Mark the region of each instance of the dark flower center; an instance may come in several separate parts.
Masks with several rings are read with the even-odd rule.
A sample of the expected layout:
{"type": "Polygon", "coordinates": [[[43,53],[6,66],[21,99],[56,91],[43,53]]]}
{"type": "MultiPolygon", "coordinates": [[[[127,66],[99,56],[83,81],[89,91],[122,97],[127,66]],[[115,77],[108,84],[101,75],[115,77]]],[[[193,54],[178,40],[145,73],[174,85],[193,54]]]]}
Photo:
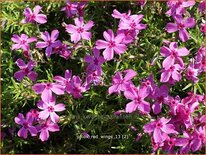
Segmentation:
{"type": "Polygon", "coordinates": [[[28,123],[26,122],[24,122],[23,125],[24,128],[28,128],[28,123]]]}
{"type": "Polygon", "coordinates": [[[80,27],[80,28],[77,29],[78,34],[79,33],[81,33],[85,30],[84,29],[80,27]]]}
{"type": "Polygon", "coordinates": [[[110,49],[111,48],[112,48],[116,46],[115,42],[114,41],[110,41],[108,45],[110,49]]]}
{"type": "Polygon", "coordinates": [[[185,25],[183,23],[179,23],[178,25],[179,29],[181,29],[185,28],[185,25]]]}
{"type": "Polygon", "coordinates": [[[161,103],[164,101],[164,97],[162,96],[158,97],[157,98],[158,102],[161,103]]]}
{"type": "Polygon", "coordinates": [[[132,22],[130,25],[131,28],[134,29],[135,29],[136,25],[135,22],[132,22]]]}
{"type": "Polygon", "coordinates": [[[49,112],[54,112],[54,110],[53,106],[49,106],[48,109],[49,112]]]}
{"type": "Polygon", "coordinates": [[[94,64],[97,65],[98,65],[99,61],[96,57],[94,60],[94,64]]]}
{"type": "Polygon", "coordinates": [[[50,89],[51,87],[52,89],[52,84],[51,83],[47,83],[46,86],[46,88],[50,89]]]}
{"type": "Polygon", "coordinates": [[[141,97],[139,95],[135,100],[138,105],[141,101],[141,97]]]}

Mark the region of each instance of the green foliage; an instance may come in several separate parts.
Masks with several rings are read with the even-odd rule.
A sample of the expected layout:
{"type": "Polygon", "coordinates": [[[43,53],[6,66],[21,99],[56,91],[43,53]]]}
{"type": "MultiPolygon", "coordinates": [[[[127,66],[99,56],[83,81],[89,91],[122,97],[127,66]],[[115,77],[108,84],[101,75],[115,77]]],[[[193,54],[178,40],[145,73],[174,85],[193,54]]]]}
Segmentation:
{"type": "MultiPolygon", "coordinates": [[[[2,118],[2,130],[6,135],[2,142],[2,152],[5,153],[63,153],[151,153],[151,147],[150,140],[147,135],[143,135],[139,142],[135,142],[136,134],[142,132],[143,125],[149,121],[137,113],[116,117],[112,114],[119,109],[124,109],[128,101],[122,96],[112,95],[108,95],[108,86],[111,86],[112,76],[117,71],[122,71],[129,68],[135,70],[138,74],[133,81],[136,85],[140,84],[141,80],[151,74],[153,74],[156,81],[160,80],[160,72],[162,60],[159,53],[164,38],[170,40],[178,35],[174,34],[169,34],[165,32],[165,24],[173,20],[165,15],[166,9],[166,2],[148,2],[144,9],[132,2],[89,2],[85,10],[85,20],[92,20],[96,23],[92,29],[93,37],[91,42],[85,42],[86,49],[79,48],[74,54],[74,58],[67,60],[55,55],[48,59],[44,55],[44,50],[32,50],[33,55],[39,66],[35,70],[39,73],[38,82],[52,81],[53,76],[58,75],[63,75],[66,69],[71,69],[75,75],[80,75],[83,79],[86,65],[82,59],[84,55],[92,53],[89,47],[94,46],[95,40],[103,38],[103,31],[110,29],[117,30],[118,21],[111,16],[113,9],[117,9],[121,12],[126,12],[130,9],[133,14],[144,14],[143,23],[147,24],[147,29],[139,33],[137,41],[129,47],[126,53],[120,56],[116,56],[117,60],[104,63],[103,68],[103,86],[93,86],[90,90],[85,93],[83,98],[76,100],[68,95],[58,97],[57,101],[66,104],[67,111],[62,112],[60,121],[61,131],[50,134],[50,139],[46,142],[42,142],[36,137],[23,140],[16,135],[19,128],[15,124],[14,119],[18,113],[25,113],[32,108],[36,108],[36,104],[39,98],[31,89],[32,83],[28,78],[19,83],[12,77],[18,68],[14,62],[19,58],[23,58],[21,51],[11,51],[11,35],[24,33],[30,36],[39,36],[39,31],[50,31],[55,28],[60,31],[60,40],[70,41],[69,36],[62,27],[62,23],[73,23],[73,20],[66,18],[65,13],[59,10],[64,6],[64,2],[46,2],[42,1],[38,2],[2,2],[2,9],[3,26],[2,35],[2,118]],[[34,24],[21,24],[20,22],[23,18],[23,9],[28,6],[32,8],[37,4],[41,5],[43,9],[43,13],[47,15],[48,19],[48,23],[38,26],[34,24]],[[115,137],[113,139],[105,138],[96,138],[86,139],[81,136],[82,131],[88,131],[91,136],[111,135],[115,137]],[[137,128],[137,133],[128,128],[132,125],[137,128]],[[150,64],[154,58],[158,58],[152,67],[150,64]],[[13,133],[8,133],[10,128],[13,133]]],[[[202,18],[196,10],[196,6],[189,11],[194,13],[195,18],[197,19],[197,26],[189,31],[192,39],[185,43],[179,42],[179,46],[186,46],[193,53],[190,57],[184,58],[186,62],[196,53],[198,48],[203,45],[203,36],[199,30],[199,26],[202,18]]],[[[172,96],[179,95],[184,98],[188,91],[193,90],[197,93],[204,93],[204,77],[202,76],[199,83],[195,85],[190,81],[184,80],[170,88],[172,96]]]]}

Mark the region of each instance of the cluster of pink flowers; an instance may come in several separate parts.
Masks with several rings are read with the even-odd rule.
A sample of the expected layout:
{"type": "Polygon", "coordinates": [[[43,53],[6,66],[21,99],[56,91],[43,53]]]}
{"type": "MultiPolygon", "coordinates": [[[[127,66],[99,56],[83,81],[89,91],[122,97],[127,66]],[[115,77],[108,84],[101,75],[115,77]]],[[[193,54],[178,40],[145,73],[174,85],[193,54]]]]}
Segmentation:
{"type": "MultiPolygon", "coordinates": [[[[157,80],[151,75],[141,81],[140,85],[136,86],[132,81],[137,75],[136,71],[131,69],[127,69],[123,71],[117,71],[112,78],[112,84],[108,90],[109,95],[114,93],[118,95],[123,94],[126,99],[131,100],[126,105],[124,110],[115,111],[115,115],[121,115],[121,113],[132,113],[138,111],[140,115],[151,118],[150,122],[143,126],[144,133],[139,133],[136,142],[143,136],[146,132],[151,138],[152,147],[154,152],[161,149],[168,153],[187,153],[190,151],[194,152],[201,149],[204,145],[206,136],[204,132],[206,116],[198,112],[198,109],[205,106],[205,95],[196,94],[189,92],[187,97],[181,98],[178,96],[172,96],[169,87],[185,78],[191,80],[195,83],[199,81],[198,77],[201,73],[206,71],[205,55],[206,49],[201,46],[194,57],[190,59],[187,66],[184,61],[185,56],[190,55],[190,51],[185,47],[178,47],[178,42],[172,42],[166,41],[164,46],[160,47],[160,55],[165,58],[162,63],[161,75],[159,82],[164,84],[158,85],[157,80]],[[163,114],[163,107],[169,109],[167,115],[163,114]]],[[[57,123],[61,120],[57,114],[67,109],[63,103],[56,104],[56,96],[68,94],[77,99],[83,97],[83,93],[87,91],[93,86],[102,84],[102,76],[103,72],[102,67],[103,62],[114,60],[114,54],[124,54],[128,46],[134,42],[141,30],[146,29],[146,25],[141,23],[144,16],[141,14],[131,14],[130,10],[126,13],[121,13],[115,9],[111,16],[119,20],[118,27],[116,32],[110,29],[103,32],[104,39],[98,39],[95,43],[94,47],[91,47],[92,54],[86,54],[83,60],[87,64],[86,73],[84,79],[77,75],[73,75],[71,70],[65,70],[64,77],[57,75],[52,79],[56,82],[35,83],[32,88],[36,94],[40,95],[40,99],[37,104],[39,110],[31,109],[25,116],[20,113],[15,118],[15,122],[23,127],[18,132],[19,137],[27,138],[28,130],[32,136],[36,136],[39,132],[39,138],[43,141],[49,140],[49,132],[55,132],[61,130],[57,123]]],[[[90,31],[94,24],[93,20],[85,22],[83,16],[83,9],[87,3],[79,2],[73,2],[67,1],[67,5],[61,9],[66,12],[67,17],[74,17],[74,24],[65,24],[65,30],[70,36],[70,41],[75,44],[69,47],[62,41],[58,40],[59,35],[59,31],[55,29],[50,32],[40,32],[42,41],[38,41],[36,36],[30,38],[25,34],[17,35],[13,35],[12,41],[16,44],[12,45],[12,50],[16,50],[23,49],[25,57],[30,61],[26,64],[22,59],[18,59],[16,63],[20,69],[13,76],[20,82],[26,75],[33,83],[37,78],[37,73],[32,71],[35,66],[29,44],[36,41],[36,49],[45,49],[45,54],[48,59],[53,54],[58,54],[67,60],[71,57],[72,53],[78,46],[82,46],[82,42],[86,41],[90,42],[92,35],[90,31]]],[[[168,23],[165,30],[169,33],[179,31],[179,37],[180,41],[185,42],[191,37],[186,29],[194,27],[196,23],[194,18],[183,18],[187,7],[191,7],[195,4],[194,0],[187,1],[183,0],[177,1],[171,0],[167,2],[169,9],[166,14],[172,17],[176,23],[168,23]]],[[[40,14],[41,6],[35,6],[33,13],[30,8],[26,8],[24,12],[25,19],[22,21],[25,23],[42,24],[46,23],[46,15],[40,14]]],[[[202,11],[202,5],[199,10],[202,11]]],[[[85,131],[84,135],[88,136],[85,131]]]]}

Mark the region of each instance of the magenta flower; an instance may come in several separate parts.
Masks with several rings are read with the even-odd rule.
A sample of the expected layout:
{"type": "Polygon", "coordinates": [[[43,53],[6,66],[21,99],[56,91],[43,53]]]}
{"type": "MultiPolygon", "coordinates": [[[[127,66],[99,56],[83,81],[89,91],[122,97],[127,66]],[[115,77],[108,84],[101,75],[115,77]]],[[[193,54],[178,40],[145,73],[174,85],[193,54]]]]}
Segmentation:
{"type": "Polygon", "coordinates": [[[64,86],[60,85],[61,84],[51,83],[38,83],[33,86],[32,87],[32,88],[35,92],[37,94],[41,94],[41,99],[45,102],[49,102],[51,100],[52,96],[52,92],[53,92],[58,95],[63,95],[64,93],[64,86]]]}
{"type": "Polygon", "coordinates": [[[77,8],[78,4],[77,2],[73,3],[68,0],[67,1],[66,6],[64,6],[61,10],[61,11],[65,11],[66,12],[66,16],[69,17],[71,17],[77,14],[78,12],[77,8]]]}
{"type": "Polygon", "coordinates": [[[167,69],[163,69],[162,72],[160,82],[167,82],[171,83],[175,82],[180,81],[182,77],[180,73],[179,72],[182,68],[179,64],[175,64],[173,65],[169,68],[167,69]]]}
{"type": "Polygon", "coordinates": [[[206,2],[204,0],[200,2],[198,6],[199,9],[201,13],[204,13],[206,9],[206,2]]]}
{"type": "Polygon", "coordinates": [[[96,48],[99,49],[106,49],[103,51],[103,55],[106,60],[110,60],[113,59],[114,55],[114,51],[117,54],[121,54],[125,52],[127,47],[126,46],[125,44],[122,44],[122,40],[124,39],[125,35],[123,34],[119,34],[115,37],[114,38],[114,34],[112,30],[110,28],[108,31],[104,31],[103,35],[106,41],[102,40],[97,40],[96,43],[96,48]]]}
{"type": "Polygon", "coordinates": [[[179,31],[179,39],[184,42],[186,42],[189,38],[190,36],[186,29],[188,28],[192,28],[194,27],[196,23],[194,18],[191,18],[183,19],[182,16],[177,15],[177,16],[174,17],[174,18],[176,22],[177,23],[168,23],[166,26],[166,30],[168,33],[172,33],[178,31],[179,31]]]}
{"type": "Polygon", "coordinates": [[[75,98],[81,98],[82,96],[81,92],[82,93],[86,91],[85,87],[81,84],[82,82],[79,76],[73,76],[70,83],[69,82],[68,90],[67,92],[73,96],[75,98]]]}
{"type": "Polygon", "coordinates": [[[44,119],[42,120],[46,120],[49,116],[51,118],[52,122],[57,123],[59,120],[59,116],[54,112],[60,112],[65,110],[65,105],[61,103],[60,104],[56,104],[55,106],[56,100],[57,99],[53,96],[49,101],[45,102],[41,100],[37,103],[37,107],[42,110],[44,111],[40,111],[39,114],[39,118],[44,119]]]}
{"type": "Polygon", "coordinates": [[[182,68],[183,66],[184,68],[184,63],[181,57],[181,56],[185,56],[189,54],[189,52],[185,47],[178,49],[177,43],[176,42],[172,42],[171,44],[170,42],[169,48],[165,46],[161,47],[160,52],[160,54],[164,57],[166,57],[166,59],[164,59],[163,64],[163,68],[168,69],[173,65],[174,65],[177,60],[182,68]]]}
{"type": "Polygon", "coordinates": [[[177,138],[176,141],[176,146],[180,146],[181,147],[180,152],[180,154],[186,154],[190,151],[191,147],[191,142],[193,139],[192,135],[186,132],[183,133],[184,138],[177,138]]]}
{"type": "Polygon", "coordinates": [[[131,82],[132,84],[131,79],[135,77],[137,73],[133,70],[131,69],[126,70],[124,71],[125,75],[124,79],[122,76],[122,73],[120,72],[118,72],[114,75],[116,76],[113,76],[112,81],[112,85],[113,86],[109,87],[109,94],[115,93],[119,94],[122,92],[120,91],[125,91],[127,88],[129,84],[130,86],[131,82]]]}
{"type": "Polygon", "coordinates": [[[67,60],[70,58],[72,53],[68,48],[66,44],[61,43],[61,45],[55,48],[54,47],[54,52],[59,54],[60,57],[62,57],[67,60]]]}
{"type": "Polygon", "coordinates": [[[155,143],[160,143],[164,141],[165,141],[168,136],[168,134],[177,134],[178,132],[174,130],[174,128],[173,124],[168,124],[171,119],[167,119],[163,117],[155,121],[153,121],[145,125],[144,125],[143,129],[144,127],[144,132],[148,133],[152,133],[153,131],[153,138],[155,143]]]}
{"type": "Polygon", "coordinates": [[[181,14],[185,13],[185,8],[190,7],[194,5],[195,5],[195,0],[177,0],[179,1],[173,0],[168,0],[167,5],[168,3],[169,10],[165,13],[170,16],[171,16],[175,17],[173,16],[179,15],[183,15],[181,14]]]}
{"type": "Polygon", "coordinates": [[[47,31],[43,32],[41,32],[41,38],[45,41],[40,41],[36,43],[36,48],[46,48],[46,53],[45,51],[46,57],[50,57],[52,53],[53,54],[54,53],[53,48],[55,48],[61,45],[61,42],[59,40],[55,40],[57,39],[59,35],[59,31],[57,30],[53,30],[51,33],[51,37],[50,35],[47,31]]]}
{"type": "Polygon", "coordinates": [[[100,75],[102,71],[101,66],[104,62],[105,61],[103,57],[101,56],[100,55],[100,51],[98,49],[94,48],[93,51],[94,56],[93,54],[93,56],[87,55],[84,57],[84,61],[88,63],[90,63],[87,67],[87,72],[90,72],[97,71],[100,75]]]}
{"type": "Polygon", "coordinates": [[[16,62],[17,66],[21,69],[20,70],[14,73],[14,77],[19,81],[22,81],[25,76],[27,76],[31,81],[35,81],[38,75],[36,72],[32,71],[32,69],[33,69],[35,65],[33,61],[29,61],[26,65],[25,62],[21,59],[19,58],[16,62]]]}
{"type": "Polygon", "coordinates": [[[194,138],[193,139],[191,142],[191,150],[194,152],[200,150],[201,150],[201,149],[204,145],[205,147],[206,141],[205,126],[200,126],[200,127],[195,129],[193,135],[194,138]]]}
{"type": "Polygon", "coordinates": [[[162,108],[162,103],[165,103],[166,101],[167,96],[168,98],[169,88],[168,89],[167,85],[161,85],[160,88],[156,87],[154,91],[154,96],[155,102],[152,106],[152,107],[154,114],[159,114],[161,112],[162,108]]]}
{"type": "Polygon", "coordinates": [[[30,117],[28,117],[29,115],[26,116],[26,118],[24,118],[24,115],[20,113],[19,113],[17,117],[15,117],[15,123],[16,123],[22,126],[22,128],[18,131],[18,135],[19,137],[23,137],[25,140],[27,137],[28,131],[30,132],[31,136],[35,136],[37,135],[37,131],[35,127],[32,125],[33,119],[30,117]]]}
{"type": "Polygon", "coordinates": [[[117,32],[117,36],[118,35],[122,33],[125,35],[125,36],[122,41],[123,44],[129,44],[133,42],[137,34],[138,33],[134,30],[118,30],[117,32]]]}
{"type": "Polygon", "coordinates": [[[146,28],[146,25],[141,23],[140,23],[144,16],[145,15],[140,14],[138,15],[131,15],[129,19],[127,19],[123,18],[120,22],[118,28],[120,30],[134,30],[138,31],[146,28]]]}
{"type": "Polygon", "coordinates": [[[131,11],[130,9],[128,12],[129,13],[120,13],[118,10],[114,9],[112,14],[112,18],[113,17],[117,19],[123,20],[124,19],[130,19],[131,11]]]}
{"type": "Polygon", "coordinates": [[[42,141],[47,141],[49,137],[49,132],[55,132],[60,130],[58,125],[50,121],[52,120],[49,118],[45,121],[41,122],[42,123],[38,126],[37,127],[37,128],[40,133],[39,137],[41,140],[42,141]]]}
{"type": "Polygon", "coordinates": [[[12,50],[23,49],[21,50],[28,51],[30,48],[29,43],[31,43],[38,40],[37,39],[36,37],[32,37],[30,38],[25,34],[21,34],[20,36],[15,34],[14,34],[11,39],[15,44],[12,45],[12,50]]]}
{"type": "Polygon", "coordinates": [[[38,4],[37,6],[35,6],[33,10],[35,11],[31,12],[33,11],[28,7],[24,10],[23,14],[25,17],[26,18],[21,21],[23,23],[32,23],[36,22],[42,24],[46,23],[47,22],[47,18],[46,15],[42,14],[39,14],[40,10],[41,12],[42,6],[41,8],[38,4]]]}
{"type": "Polygon", "coordinates": [[[189,80],[191,80],[195,83],[197,83],[199,79],[198,77],[197,77],[199,73],[199,69],[196,69],[195,66],[194,62],[195,63],[194,61],[196,60],[192,59],[191,60],[191,61],[187,69],[186,70],[186,78],[189,80]]]}
{"type": "Polygon", "coordinates": [[[66,25],[66,30],[69,34],[70,32],[71,38],[71,42],[72,40],[75,44],[76,43],[82,39],[85,40],[90,40],[92,36],[92,33],[90,32],[86,32],[89,31],[94,25],[93,21],[89,21],[85,24],[84,25],[84,21],[82,17],[78,19],[79,18],[76,18],[74,19],[75,25],[69,24],[70,25],[66,25]]]}
{"type": "Polygon", "coordinates": [[[126,109],[124,110],[128,113],[131,113],[135,111],[136,111],[137,108],[140,112],[148,114],[150,111],[150,104],[144,100],[149,94],[149,90],[148,92],[147,89],[143,88],[139,88],[138,86],[138,88],[134,87],[135,88],[126,89],[128,90],[124,91],[124,96],[128,99],[132,100],[132,102],[131,102],[126,105],[126,109]]]}
{"type": "Polygon", "coordinates": [[[63,86],[68,93],[69,93],[70,88],[70,84],[72,76],[72,71],[68,70],[66,70],[65,73],[64,77],[58,76],[56,76],[52,79],[54,80],[59,84],[63,86]]]}
{"type": "Polygon", "coordinates": [[[87,72],[85,84],[84,82],[83,86],[84,86],[86,90],[90,89],[90,88],[92,84],[97,85],[101,84],[102,78],[101,77],[102,73],[100,72],[95,71],[91,72],[87,72]]]}
{"type": "Polygon", "coordinates": [[[176,145],[176,138],[170,137],[168,136],[164,142],[163,150],[164,150],[169,154],[175,154],[174,149],[174,148],[176,145]]]}

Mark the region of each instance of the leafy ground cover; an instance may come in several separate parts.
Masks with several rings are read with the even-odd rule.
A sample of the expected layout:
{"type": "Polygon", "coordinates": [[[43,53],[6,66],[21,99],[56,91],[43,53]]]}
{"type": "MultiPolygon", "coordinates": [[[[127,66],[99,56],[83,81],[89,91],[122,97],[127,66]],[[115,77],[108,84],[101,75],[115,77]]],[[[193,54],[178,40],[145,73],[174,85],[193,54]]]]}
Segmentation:
{"type": "Polygon", "coordinates": [[[2,112],[1,117],[2,153],[113,153],[142,153],[146,154],[153,153],[204,153],[205,137],[205,117],[204,112],[205,108],[204,93],[205,80],[204,76],[205,68],[205,55],[204,40],[205,26],[204,15],[205,3],[192,1],[187,2],[183,0],[178,2],[173,1],[169,2],[97,2],[91,1],[86,3],[78,2],[47,2],[43,1],[33,2],[2,2],[2,40],[1,44],[2,62],[2,112]],[[54,96],[57,100],[54,106],[54,96]]]}

